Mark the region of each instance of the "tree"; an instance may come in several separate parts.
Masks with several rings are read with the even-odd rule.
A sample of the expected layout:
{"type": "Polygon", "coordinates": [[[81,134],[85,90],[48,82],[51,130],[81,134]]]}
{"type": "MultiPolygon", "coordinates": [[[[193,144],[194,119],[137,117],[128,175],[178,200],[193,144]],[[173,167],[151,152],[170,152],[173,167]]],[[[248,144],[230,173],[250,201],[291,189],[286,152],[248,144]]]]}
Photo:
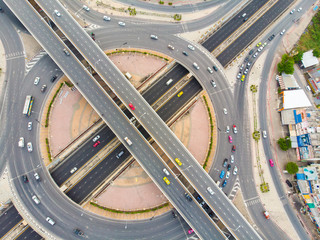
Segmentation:
{"type": "Polygon", "coordinates": [[[278,72],[280,73],[285,72],[287,74],[293,74],[294,70],[294,59],[287,54],[284,54],[282,57],[282,59],[280,63],[278,63],[278,72]]]}
{"type": "Polygon", "coordinates": [[[298,171],[298,165],[294,162],[289,162],[286,166],[286,170],[287,170],[289,174],[296,174],[298,171]]]}
{"type": "Polygon", "coordinates": [[[313,52],[313,56],[317,57],[318,59],[320,57],[320,53],[318,49],[314,49],[313,52]]]}
{"type": "Polygon", "coordinates": [[[279,138],[277,142],[281,150],[286,151],[291,148],[291,141],[289,137],[285,137],[287,138],[279,138]]]}
{"type": "Polygon", "coordinates": [[[302,59],[303,53],[299,51],[296,55],[293,56],[294,62],[297,63],[301,61],[302,59]]]}

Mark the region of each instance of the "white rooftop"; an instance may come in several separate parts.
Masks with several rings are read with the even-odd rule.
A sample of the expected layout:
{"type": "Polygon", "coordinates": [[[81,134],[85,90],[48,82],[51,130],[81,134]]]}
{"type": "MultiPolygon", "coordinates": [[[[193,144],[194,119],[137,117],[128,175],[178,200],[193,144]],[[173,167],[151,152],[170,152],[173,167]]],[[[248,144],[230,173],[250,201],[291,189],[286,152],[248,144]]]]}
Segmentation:
{"type": "Polygon", "coordinates": [[[293,90],[283,91],[283,109],[290,109],[297,108],[310,107],[311,105],[311,104],[308,98],[303,89],[296,89],[298,90],[293,90]]]}
{"type": "Polygon", "coordinates": [[[302,60],[301,60],[303,64],[304,67],[307,68],[311,66],[313,66],[319,64],[319,60],[314,56],[313,55],[313,50],[310,50],[310,51],[303,53],[302,60]]]}

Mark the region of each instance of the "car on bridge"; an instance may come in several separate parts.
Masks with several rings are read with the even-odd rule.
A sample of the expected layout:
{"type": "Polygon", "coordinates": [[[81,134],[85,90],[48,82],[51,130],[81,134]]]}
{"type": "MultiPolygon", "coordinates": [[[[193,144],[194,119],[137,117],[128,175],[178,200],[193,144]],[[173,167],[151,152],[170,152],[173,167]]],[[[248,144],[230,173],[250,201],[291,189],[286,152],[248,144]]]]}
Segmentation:
{"type": "Polygon", "coordinates": [[[132,103],[129,103],[128,106],[132,109],[130,110],[135,110],[135,108],[132,103]]]}
{"type": "Polygon", "coordinates": [[[167,185],[170,185],[170,182],[167,177],[163,177],[163,179],[167,185]]]}
{"type": "Polygon", "coordinates": [[[182,165],[182,162],[177,158],[175,158],[176,163],[180,166],[182,165]]]}
{"type": "Polygon", "coordinates": [[[177,97],[179,97],[183,95],[183,91],[182,91],[178,93],[177,97]]]}
{"type": "Polygon", "coordinates": [[[100,143],[100,141],[98,141],[94,143],[93,146],[93,147],[97,147],[100,143]]]}
{"type": "Polygon", "coordinates": [[[54,12],[56,15],[56,16],[60,17],[61,15],[59,11],[58,10],[54,10],[54,12]]]}

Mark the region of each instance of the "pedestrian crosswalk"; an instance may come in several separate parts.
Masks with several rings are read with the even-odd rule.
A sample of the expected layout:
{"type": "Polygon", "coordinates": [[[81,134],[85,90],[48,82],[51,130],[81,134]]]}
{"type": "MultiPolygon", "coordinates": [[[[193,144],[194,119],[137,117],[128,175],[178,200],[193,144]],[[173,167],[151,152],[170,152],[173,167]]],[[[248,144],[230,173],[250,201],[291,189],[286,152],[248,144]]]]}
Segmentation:
{"type": "Polygon", "coordinates": [[[21,57],[25,57],[25,52],[23,51],[18,51],[20,52],[15,52],[9,53],[5,55],[7,61],[8,60],[15,59],[21,57]]]}
{"type": "Polygon", "coordinates": [[[41,50],[38,54],[34,56],[31,60],[27,62],[26,67],[26,73],[28,73],[32,68],[41,58],[47,54],[44,50],[41,50]]]}
{"type": "Polygon", "coordinates": [[[247,207],[257,204],[261,202],[259,196],[257,196],[250,199],[246,200],[245,199],[245,203],[246,207],[247,207]]]}

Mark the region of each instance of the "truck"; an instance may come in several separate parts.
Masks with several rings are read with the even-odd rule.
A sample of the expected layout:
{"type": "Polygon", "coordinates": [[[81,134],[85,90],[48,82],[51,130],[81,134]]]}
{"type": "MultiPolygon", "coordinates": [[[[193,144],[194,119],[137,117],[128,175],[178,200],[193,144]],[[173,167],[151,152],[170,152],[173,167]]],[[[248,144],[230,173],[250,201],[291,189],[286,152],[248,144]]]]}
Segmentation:
{"type": "Polygon", "coordinates": [[[124,138],[124,139],[130,147],[131,144],[132,146],[132,144],[131,140],[127,137],[124,138]]]}
{"type": "Polygon", "coordinates": [[[24,147],[24,138],[22,137],[20,137],[18,144],[19,147],[22,148],[24,147]]]}

